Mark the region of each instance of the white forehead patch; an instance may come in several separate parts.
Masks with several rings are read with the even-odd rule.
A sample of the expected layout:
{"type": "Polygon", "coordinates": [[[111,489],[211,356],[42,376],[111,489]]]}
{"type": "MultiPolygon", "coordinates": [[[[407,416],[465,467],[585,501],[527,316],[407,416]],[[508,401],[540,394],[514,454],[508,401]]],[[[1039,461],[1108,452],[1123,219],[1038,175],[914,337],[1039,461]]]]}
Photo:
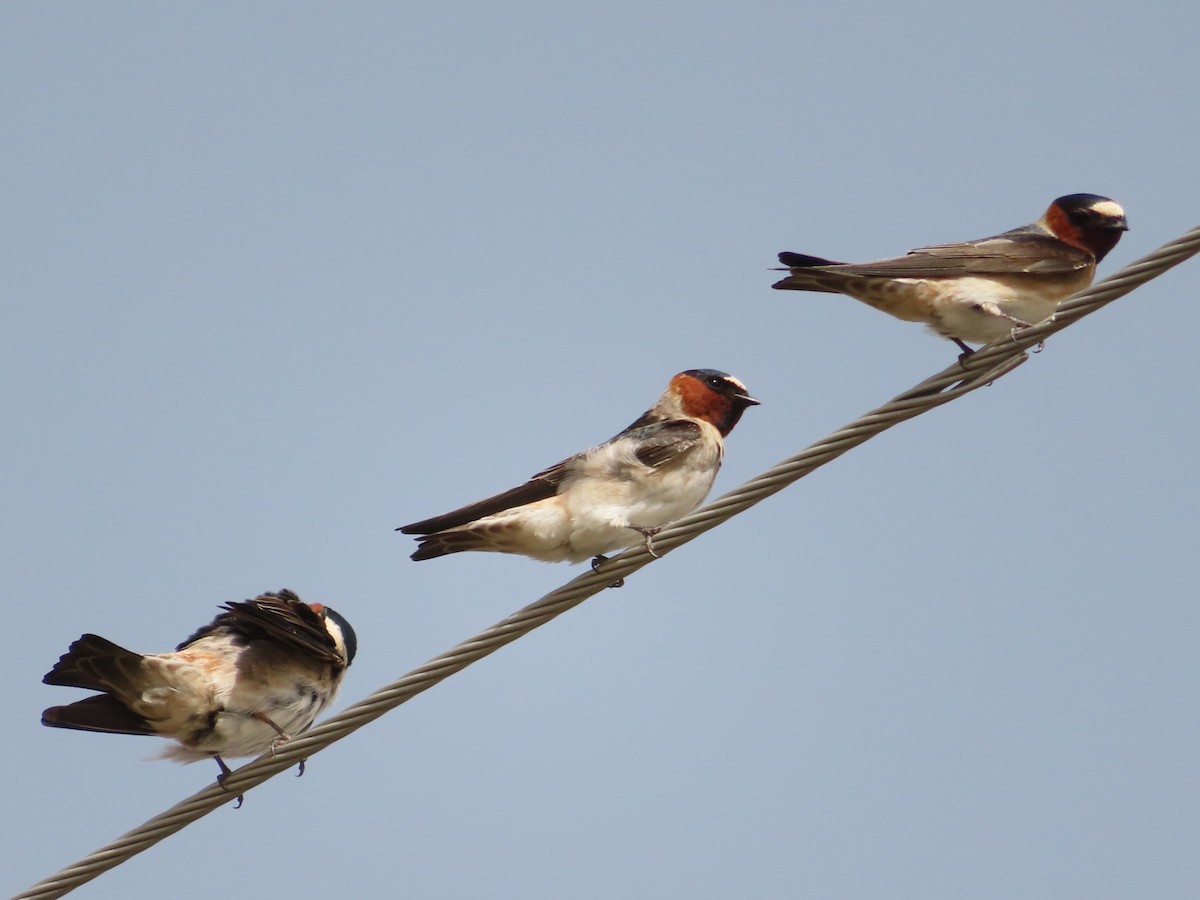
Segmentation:
{"type": "Polygon", "coordinates": [[[726,378],[727,381],[735,386],[743,392],[747,392],[745,385],[738,379],[731,375],[727,375],[726,378]]]}
{"type": "Polygon", "coordinates": [[[1104,200],[1093,205],[1092,209],[1096,212],[1108,218],[1116,219],[1125,217],[1125,212],[1121,206],[1112,200],[1104,200]]]}
{"type": "Polygon", "coordinates": [[[335,648],[345,660],[348,650],[343,632],[339,624],[332,617],[323,617],[323,624],[327,632],[334,642],[335,648]]]}

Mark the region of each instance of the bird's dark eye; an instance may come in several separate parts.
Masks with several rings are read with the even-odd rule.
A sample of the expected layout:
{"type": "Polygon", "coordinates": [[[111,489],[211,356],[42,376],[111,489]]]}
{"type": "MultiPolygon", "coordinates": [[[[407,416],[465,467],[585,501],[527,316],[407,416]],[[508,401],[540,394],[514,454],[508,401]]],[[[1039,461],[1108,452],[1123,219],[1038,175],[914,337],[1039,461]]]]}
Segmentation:
{"type": "Polygon", "coordinates": [[[1081,226],[1087,224],[1091,218],[1090,210],[1075,210],[1068,213],[1068,218],[1071,224],[1077,226],[1081,226]]]}
{"type": "Polygon", "coordinates": [[[717,376],[713,376],[708,379],[708,385],[713,388],[718,390],[724,388],[726,383],[724,379],[717,376]]]}

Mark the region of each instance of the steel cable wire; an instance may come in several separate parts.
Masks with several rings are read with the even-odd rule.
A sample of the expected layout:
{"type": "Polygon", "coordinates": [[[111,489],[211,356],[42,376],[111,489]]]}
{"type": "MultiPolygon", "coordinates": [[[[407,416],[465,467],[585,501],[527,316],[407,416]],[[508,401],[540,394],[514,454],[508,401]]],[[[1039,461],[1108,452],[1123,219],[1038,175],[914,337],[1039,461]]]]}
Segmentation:
{"type": "Polygon", "coordinates": [[[17,895],[14,900],[47,900],[61,896],[123,862],[282,771],[296,765],[453,674],[565,612],[624,577],[754,505],[867,440],[897,424],[994,382],[1025,362],[1027,349],[1200,252],[1200,225],[1059,305],[1055,313],[1043,322],[992,343],[841,428],[668,527],[654,537],[655,556],[640,546],[626,551],[582,575],[412,671],[268,754],[232,772],[221,786],[214,783],[96,851],[17,895]]]}

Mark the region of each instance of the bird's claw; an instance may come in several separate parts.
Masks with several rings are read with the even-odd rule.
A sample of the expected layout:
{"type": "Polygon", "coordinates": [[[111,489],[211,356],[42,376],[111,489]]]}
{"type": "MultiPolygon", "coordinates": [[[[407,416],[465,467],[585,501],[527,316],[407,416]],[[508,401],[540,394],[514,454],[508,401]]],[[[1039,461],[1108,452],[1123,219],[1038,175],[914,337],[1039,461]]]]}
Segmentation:
{"type": "MultiPolygon", "coordinates": [[[[232,771],[219,755],[212,754],[221,771],[215,780],[221,788],[228,793],[230,789],[225,786],[225,780],[232,771]]],[[[244,799],[244,794],[237,794],[234,809],[241,809],[244,799]]]]}
{"type": "Polygon", "coordinates": [[[662,526],[654,527],[647,527],[632,525],[627,526],[643,536],[645,550],[655,559],[662,558],[655,552],[653,544],[653,538],[662,530],[662,526]]]}
{"type": "MultiPolygon", "coordinates": [[[[598,554],[592,559],[591,566],[594,572],[608,559],[606,556],[598,554]]],[[[624,586],[625,578],[621,578],[607,586],[609,588],[620,588],[624,586]]]]}
{"type": "MultiPolygon", "coordinates": [[[[291,735],[281,730],[272,722],[264,716],[263,719],[279,731],[278,737],[271,742],[270,751],[273,757],[279,748],[291,739],[291,735]]],[[[306,768],[306,759],[300,759],[298,767],[297,777],[302,777],[306,768]]]]}
{"type": "MultiPolygon", "coordinates": [[[[1014,323],[1014,327],[1010,330],[1010,338],[1016,342],[1019,333],[1026,329],[1033,327],[1033,323],[1028,323],[1012,317],[1007,317],[1014,323]]],[[[1045,340],[1040,340],[1032,351],[1034,353],[1041,353],[1045,346],[1045,340]]]]}
{"type": "Polygon", "coordinates": [[[270,746],[270,753],[274,756],[279,748],[291,739],[291,735],[281,732],[279,736],[273,740],[270,746]]]}
{"type": "Polygon", "coordinates": [[[958,359],[961,367],[966,368],[966,360],[976,351],[960,339],[955,337],[949,338],[963,351],[959,354],[958,359]]]}
{"type": "Polygon", "coordinates": [[[269,717],[265,713],[259,712],[253,712],[251,716],[267,725],[276,732],[277,736],[272,742],[270,746],[270,752],[274,756],[278,748],[291,739],[291,735],[286,732],[269,717]]]}

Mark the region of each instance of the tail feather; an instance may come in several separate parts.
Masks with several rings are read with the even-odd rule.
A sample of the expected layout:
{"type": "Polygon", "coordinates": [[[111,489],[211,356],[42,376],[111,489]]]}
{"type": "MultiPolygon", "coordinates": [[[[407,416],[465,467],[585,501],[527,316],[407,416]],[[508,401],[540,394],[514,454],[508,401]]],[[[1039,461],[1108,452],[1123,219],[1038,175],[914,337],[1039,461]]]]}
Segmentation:
{"type": "Polygon", "coordinates": [[[143,657],[94,634],[85,634],[72,644],[43,680],[46,684],[100,691],[99,695],[86,698],[69,705],[49,708],[43,712],[42,721],[46,726],[92,731],[128,734],[152,734],[156,733],[147,721],[128,707],[125,700],[140,693],[139,680],[143,680],[143,657]]]}
{"type": "Polygon", "coordinates": [[[500,549],[480,533],[468,530],[451,530],[418,537],[418,548],[411,556],[411,560],[418,561],[436,558],[455,553],[467,551],[492,551],[500,549]]]}
{"type": "Polygon", "coordinates": [[[123,648],[95,634],[84,634],[69,647],[68,651],[42,679],[46,684],[81,688],[106,692],[117,691],[138,690],[136,682],[142,670],[143,656],[123,648]]]}
{"type": "Polygon", "coordinates": [[[772,288],[784,290],[795,290],[836,293],[840,291],[839,285],[844,279],[839,277],[837,273],[826,268],[844,264],[818,257],[785,251],[778,254],[779,261],[789,268],[790,275],[773,284],[772,288]]]}
{"type": "Polygon", "coordinates": [[[778,254],[778,260],[790,269],[791,274],[772,285],[774,289],[826,292],[839,292],[838,288],[833,282],[837,280],[835,275],[822,267],[844,265],[835,261],[810,255],[785,251],[778,254]]]}
{"type": "Polygon", "coordinates": [[[49,708],[42,713],[42,724],[47,726],[87,731],[138,735],[152,735],[157,732],[146,720],[134,713],[118,700],[107,694],[101,694],[81,700],[69,705],[49,708]]]}
{"type": "Polygon", "coordinates": [[[814,256],[786,251],[778,253],[779,262],[790,268],[807,268],[819,266],[830,266],[843,264],[831,260],[814,256]]]}

